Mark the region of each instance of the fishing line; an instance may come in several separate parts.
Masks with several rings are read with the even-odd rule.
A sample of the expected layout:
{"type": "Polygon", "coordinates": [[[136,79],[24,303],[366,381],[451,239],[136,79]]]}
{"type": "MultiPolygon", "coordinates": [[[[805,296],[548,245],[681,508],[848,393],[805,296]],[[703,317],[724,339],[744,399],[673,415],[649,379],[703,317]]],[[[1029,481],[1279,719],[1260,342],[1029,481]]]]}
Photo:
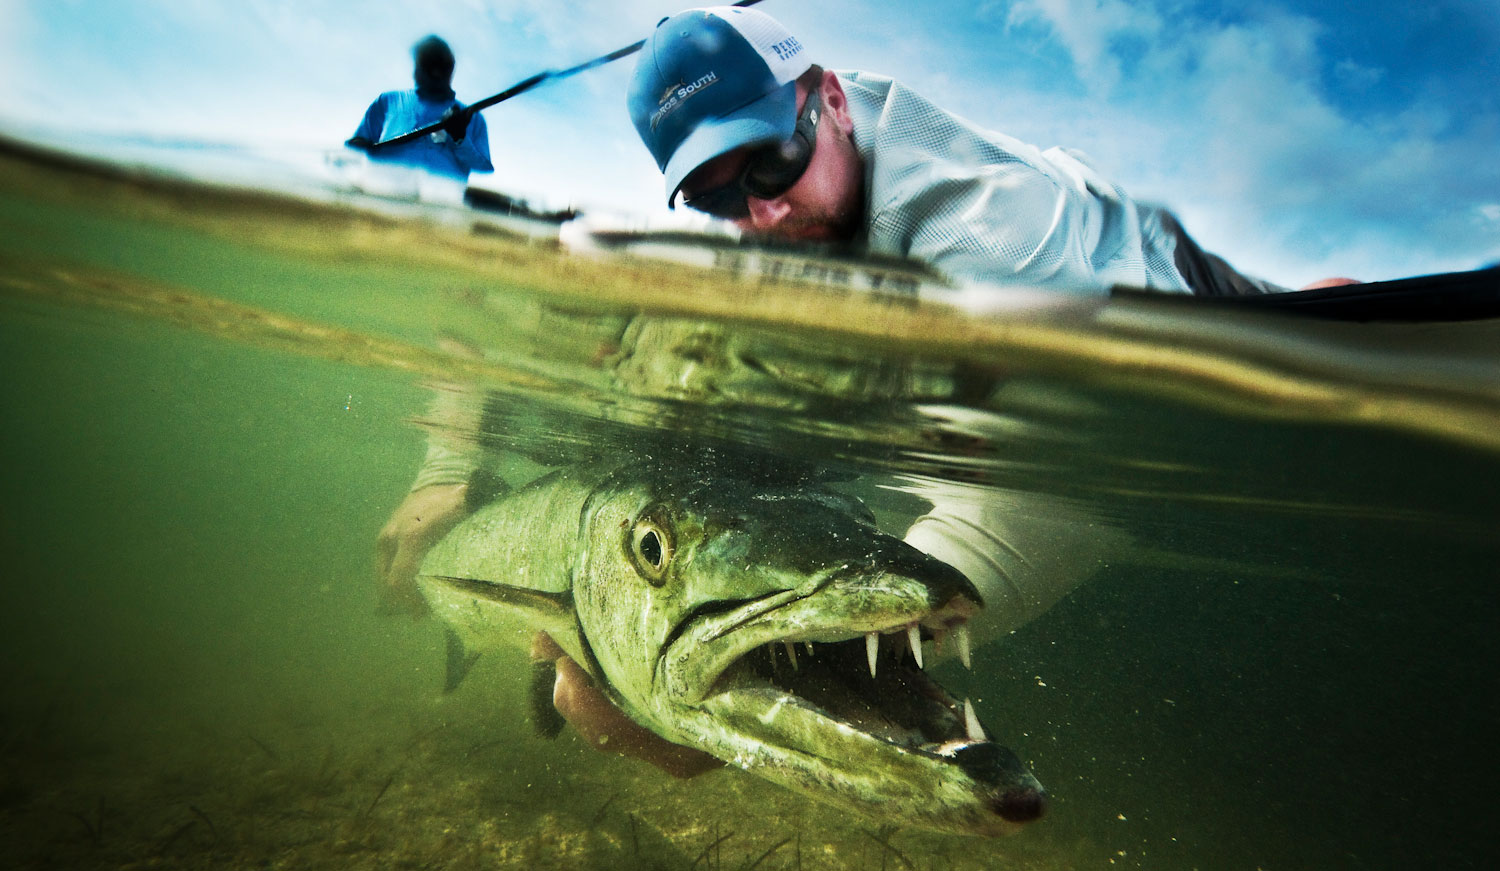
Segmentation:
{"type": "MultiPolygon", "coordinates": [[[[570,68],[559,71],[551,70],[538,73],[517,83],[498,93],[473,103],[457,111],[468,116],[530,90],[547,81],[565,78],[628,56],[640,50],[646,42],[642,40],[570,68]]],[[[371,144],[367,150],[372,152],[378,149],[402,144],[414,141],[444,128],[452,120],[451,116],[401,135],[371,144]]],[[[739,0],[731,5],[738,7],[750,7],[762,0],[739,0]]]]}

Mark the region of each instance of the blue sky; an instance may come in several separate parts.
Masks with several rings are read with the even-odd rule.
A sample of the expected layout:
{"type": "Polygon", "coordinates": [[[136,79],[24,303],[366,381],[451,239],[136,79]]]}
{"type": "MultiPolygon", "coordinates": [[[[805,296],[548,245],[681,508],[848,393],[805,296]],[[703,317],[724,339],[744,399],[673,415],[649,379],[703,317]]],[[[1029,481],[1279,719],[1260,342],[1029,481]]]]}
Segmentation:
{"type": "MultiPolygon", "coordinates": [[[[826,67],[886,72],[978,123],[1040,145],[1077,147],[1136,197],[1168,204],[1205,247],[1225,255],[1241,269],[1292,285],[1334,273],[1372,279],[1477,267],[1500,259],[1500,5],[1491,0],[1219,2],[1183,0],[932,0],[921,4],[867,0],[766,0],[759,8],[781,19],[826,67]]],[[[378,91],[410,86],[410,44],[430,31],[455,46],[459,99],[478,100],[542,69],[567,67],[633,41],[681,5],[653,0],[366,0],[0,0],[0,129],[137,136],[267,146],[302,155],[339,147],[378,91]]],[[[629,60],[548,86],[486,111],[497,172],[476,182],[544,202],[653,215],[663,212],[660,179],[622,110],[629,60]]]]}

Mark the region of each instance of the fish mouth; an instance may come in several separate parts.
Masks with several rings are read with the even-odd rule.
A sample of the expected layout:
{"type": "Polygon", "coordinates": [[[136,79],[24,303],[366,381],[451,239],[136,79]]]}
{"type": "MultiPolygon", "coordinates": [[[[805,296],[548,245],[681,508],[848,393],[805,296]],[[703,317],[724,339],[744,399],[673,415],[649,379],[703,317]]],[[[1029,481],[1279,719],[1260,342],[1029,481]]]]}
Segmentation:
{"type": "Polygon", "coordinates": [[[951,650],[967,668],[970,664],[968,620],[983,607],[969,582],[940,584],[839,570],[795,588],[744,602],[724,603],[717,613],[699,615],[666,652],[663,663],[668,690],[680,702],[703,711],[745,739],[731,761],[746,767],[803,766],[822,770],[820,788],[843,783],[852,798],[886,773],[880,797],[910,789],[914,805],[930,809],[934,827],[981,834],[1005,834],[1044,815],[1046,793],[1013,752],[988,738],[969,699],[959,700],[934,680],[925,667],[935,654],[951,650]]]}

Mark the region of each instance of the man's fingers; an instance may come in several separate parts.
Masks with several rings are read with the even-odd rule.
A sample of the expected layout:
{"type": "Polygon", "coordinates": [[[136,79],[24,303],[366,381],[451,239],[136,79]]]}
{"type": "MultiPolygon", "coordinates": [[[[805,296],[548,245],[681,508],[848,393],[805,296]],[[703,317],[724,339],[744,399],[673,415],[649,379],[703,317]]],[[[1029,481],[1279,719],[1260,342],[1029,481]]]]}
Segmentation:
{"type": "Polygon", "coordinates": [[[382,530],[376,541],[376,574],[383,582],[390,574],[391,565],[398,550],[398,544],[395,536],[388,528],[382,530]]]}
{"type": "Polygon", "coordinates": [[[376,548],[376,569],[381,599],[380,610],[384,613],[402,613],[420,617],[430,611],[414,580],[422,561],[430,547],[458,523],[464,515],[467,484],[452,485],[433,485],[409,493],[377,535],[376,548]]]}
{"type": "Polygon", "coordinates": [[[430,609],[421,593],[413,586],[409,588],[400,588],[384,586],[381,589],[380,601],[377,607],[377,613],[387,615],[404,615],[416,618],[424,616],[429,613],[430,609]]]}
{"type": "Polygon", "coordinates": [[[534,661],[541,661],[546,660],[555,661],[567,655],[546,632],[536,632],[533,637],[530,649],[530,658],[534,661]]]}
{"type": "Polygon", "coordinates": [[[595,687],[586,673],[570,658],[563,656],[556,661],[557,673],[553,699],[556,708],[590,744],[597,748],[642,760],[678,778],[690,778],[722,766],[721,761],[701,751],[671,743],[632,721],[595,687]]]}
{"type": "Polygon", "coordinates": [[[418,617],[428,613],[429,609],[416,583],[416,577],[423,551],[407,546],[397,546],[391,559],[380,579],[381,611],[385,613],[402,613],[418,617]]]}

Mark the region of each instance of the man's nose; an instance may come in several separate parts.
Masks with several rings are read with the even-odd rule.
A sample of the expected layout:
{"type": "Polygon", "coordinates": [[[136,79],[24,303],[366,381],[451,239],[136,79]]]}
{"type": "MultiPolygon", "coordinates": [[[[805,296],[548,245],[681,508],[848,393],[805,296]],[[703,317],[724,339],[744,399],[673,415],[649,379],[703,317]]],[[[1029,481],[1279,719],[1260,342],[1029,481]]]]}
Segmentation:
{"type": "Polygon", "coordinates": [[[750,214],[748,220],[750,227],[756,230],[765,230],[773,228],[783,220],[791,210],[790,204],[780,197],[770,200],[763,199],[748,195],[746,201],[750,214]]]}

